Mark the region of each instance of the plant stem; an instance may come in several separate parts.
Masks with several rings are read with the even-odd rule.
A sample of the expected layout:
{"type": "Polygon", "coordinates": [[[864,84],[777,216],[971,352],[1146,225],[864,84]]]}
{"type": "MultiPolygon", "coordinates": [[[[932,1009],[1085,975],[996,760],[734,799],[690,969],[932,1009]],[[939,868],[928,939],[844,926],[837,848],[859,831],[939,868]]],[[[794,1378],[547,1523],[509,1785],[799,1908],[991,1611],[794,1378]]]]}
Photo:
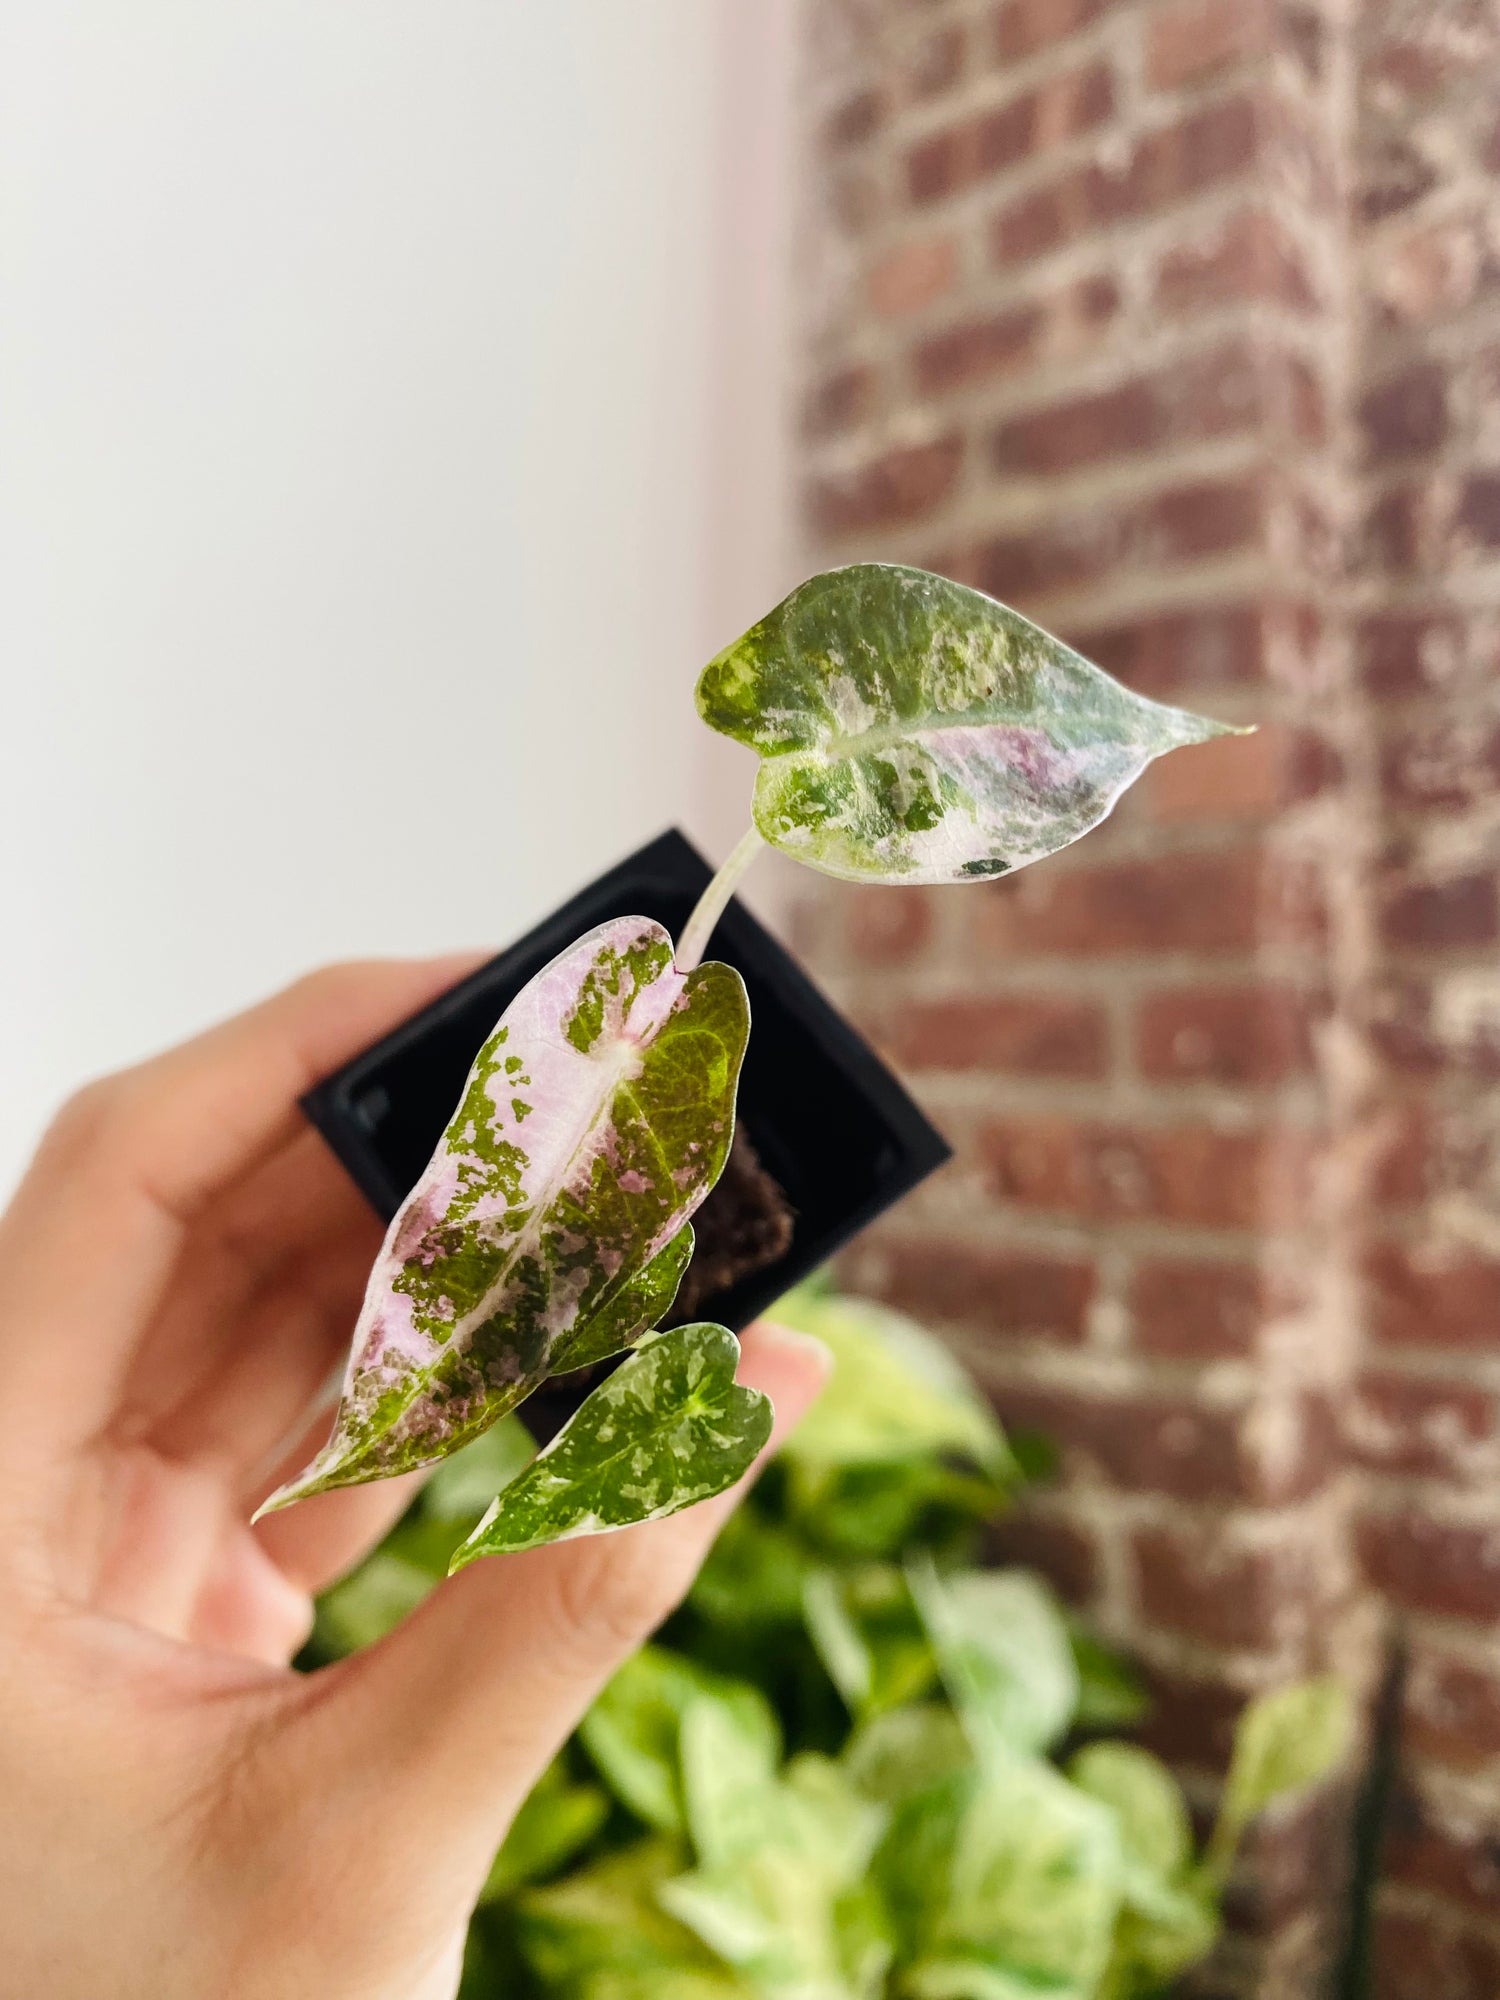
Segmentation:
{"type": "Polygon", "coordinates": [[[698,965],[714,929],[742,877],[765,843],[757,828],[752,823],[703,892],[682,933],[675,955],[676,970],[685,974],[698,965]]]}

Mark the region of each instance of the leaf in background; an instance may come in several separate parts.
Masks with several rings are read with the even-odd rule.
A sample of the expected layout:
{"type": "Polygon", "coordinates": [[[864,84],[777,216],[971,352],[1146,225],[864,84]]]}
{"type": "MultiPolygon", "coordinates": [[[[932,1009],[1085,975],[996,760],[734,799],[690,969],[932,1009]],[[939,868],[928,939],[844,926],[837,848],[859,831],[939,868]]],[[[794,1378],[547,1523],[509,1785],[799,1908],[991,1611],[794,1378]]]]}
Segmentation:
{"type": "Polygon", "coordinates": [[[781,1779],[769,1774],[753,1789],[748,1765],[742,1765],[736,1819],[721,1808],[715,1815],[710,1855],[700,1851],[700,1867],[661,1887],[660,1903],[767,1994],[818,1995],[820,2000],[871,2000],[888,1958],[880,1943],[873,1905],[855,1906],[884,1816],[857,1795],[837,1766],[825,1758],[806,1754],[794,1760],[781,1779]]]}
{"type": "Polygon", "coordinates": [[[370,1556],[359,1568],[325,1594],[318,1603],[315,1636],[320,1650],[334,1656],[349,1654],[376,1642],[403,1620],[423,1600],[438,1580],[433,1573],[382,1548],[370,1556]]]}
{"type": "Polygon", "coordinates": [[[1046,1584],[1024,1571],[965,1571],[941,1575],[929,1561],[915,1560],[907,1568],[912,1590],[950,1695],[978,1753],[994,1742],[1018,1751],[1041,1752],[1060,1739],[1072,1722],[1078,1702],[1078,1672],[1065,1620],[1046,1584]]]}
{"type": "Polygon", "coordinates": [[[682,1721],[690,1706],[707,1701],[729,1710],[740,1736],[759,1740],[772,1767],[780,1753],[779,1729],[769,1706],[756,1688],[713,1673],[664,1648],[648,1645],[619,1669],[587,1713],[580,1727],[580,1738],[594,1764],[621,1802],[652,1828],[675,1834],[685,1830],[679,1759],[682,1721]]]}
{"type": "Polygon", "coordinates": [[[734,1383],[740,1344],[728,1329],[698,1322],[651,1336],[594,1389],[553,1441],[504,1490],[451,1561],[452,1572],[481,1557],[658,1519],[724,1491],[745,1473],[770,1437],[772,1408],[764,1394],[734,1383]]]}
{"type": "Polygon", "coordinates": [[[1138,697],[1022,616],[976,591],[924,571],[882,564],[860,564],[814,576],[707,666],[697,685],[698,712],[713,728],[753,747],[761,757],[753,814],[760,834],[794,858],[843,879],[936,884],[1000,874],[1055,852],[1095,826],[1154,756],[1229,732],[1225,726],[1138,697]]]}
{"type": "Polygon", "coordinates": [[[548,1993],[565,2000],[751,2000],[750,1991],[718,1962],[693,1933],[660,1908],[657,1891],[683,1866],[684,1851],[671,1840],[651,1839],[636,1844],[548,1887],[528,1891],[518,1899],[515,1919],[520,1950],[548,1993]]]}
{"type": "Polygon", "coordinates": [[[902,1572],[889,1564],[871,1564],[841,1571],[823,1569],[811,1577],[803,1598],[807,1632],[820,1660],[853,1715],[861,1717],[904,1704],[926,1693],[936,1676],[936,1659],[902,1572]]]}
{"type": "Polygon", "coordinates": [[[1110,1815],[1041,1759],[994,1755],[975,1776],[952,1854],[945,1904],[929,1959],[969,1961],[1015,1981],[1033,1980],[1037,1990],[1091,2000],[1109,1959],[1122,1893],[1120,1847],[1110,1815]]]}
{"type": "Polygon", "coordinates": [[[826,1568],[808,1574],[803,1588],[803,1607],[806,1629],[819,1659],[852,1715],[858,1717],[868,1711],[874,1680],[874,1663],[863,1635],[846,1605],[840,1576],[826,1568]]]}
{"type": "Polygon", "coordinates": [[[594,1838],[609,1815],[609,1799],[600,1786],[572,1782],[561,1755],[549,1765],[522,1805],[494,1861],[478,1902],[483,1905],[502,1900],[521,1888],[554,1874],[594,1838]]]}
{"type": "Polygon", "coordinates": [[[586,1350],[595,1320],[614,1349],[645,1330],[673,1264],[670,1258],[645,1279],[719,1175],[732,1137],[736,1086],[748,1029],[748,1007],[740,975],[720,963],[677,974],[667,932],[644,918],[623,918],[597,927],[538,974],[513,1001],[475,1061],[460,1103],[431,1162],[391,1224],[367,1286],[331,1442],[306,1471],[267,1500],[263,1512],[325,1489],[388,1476],[444,1458],[520,1402],[551,1371],[558,1349],[586,1350]]]}
{"type": "Polygon", "coordinates": [[[938,1703],[919,1703],[879,1713],[860,1725],[845,1746],[841,1760],[852,1781],[864,1795],[879,1803],[899,1804],[944,1782],[973,1765],[973,1751],[959,1721],[950,1708],[938,1703]]]}
{"type": "Polygon", "coordinates": [[[689,1603],[708,1623],[738,1632],[752,1633],[799,1624],[802,1614],[802,1589],[811,1561],[797,1538],[785,1528],[766,1519],[750,1504],[736,1510],[722,1529],[690,1592],[689,1603]]]}
{"type": "Polygon", "coordinates": [[[833,1376],[789,1440],[785,1451],[790,1463],[821,1467],[892,1463],[923,1455],[950,1454],[968,1459],[1000,1483],[1011,1479],[1015,1470],[999,1423],[963,1369],[941,1344],[905,1315],[863,1299],[826,1297],[797,1290],[776,1303],[768,1317],[819,1337],[834,1354],[833,1376]]]}
{"type": "Polygon", "coordinates": [[[690,1701],[682,1716],[679,1744],[680,1771],[688,1832],[700,1864],[711,1869],[732,1866],[766,1837],[776,1791],[780,1744],[777,1731],[751,1707],[701,1695],[690,1701]]]}
{"type": "Polygon", "coordinates": [[[1175,1779],[1159,1759],[1135,1745],[1117,1742],[1099,1742],[1082,1747],[1068,1763],[1068,1777],[1080,1789],[1113,1812],[1127,1861],[1144,1873],[1170,1883],[1188,1868],[1193,1853],[1192,1832],[1186,1803],[1175,1779]]]}
{"type": "Polygon", "coordinates": [[[1250,1821],[1278,1799],[1318,1784],[1344,1760],[1352,1743],[1354,1728],[1353,1706],[1346,1687],[1333,1676],[1306,1680],[1261,1696],[1249,1704],[1238,1721],[1231,1763],[1209,1852],[1210,1872],[1224,1873],[1250,1821]]]}
{"type": "MultiPolygon", "coordinates": [[[[501,1491],[536,1455],[536,1444],[518,1417],[512,1415],[501,1419],[441,1464],[422,1488],[419,1506],[423,1515],[434,1522],[474,1524],[501,1491]]],[[[450,1544],[438,1574],[446,1574],[450,1544]]]]}
{"type": "Polygon", "coordinates": [[[1150,1699],[1142,1679],[1126,1659],[1099,1641],[1076,1621],[1068,1622],[1080,1687],[1075,1726],[1083,1730],[1130,1729],[1150,1713],[1150,1699]]]}

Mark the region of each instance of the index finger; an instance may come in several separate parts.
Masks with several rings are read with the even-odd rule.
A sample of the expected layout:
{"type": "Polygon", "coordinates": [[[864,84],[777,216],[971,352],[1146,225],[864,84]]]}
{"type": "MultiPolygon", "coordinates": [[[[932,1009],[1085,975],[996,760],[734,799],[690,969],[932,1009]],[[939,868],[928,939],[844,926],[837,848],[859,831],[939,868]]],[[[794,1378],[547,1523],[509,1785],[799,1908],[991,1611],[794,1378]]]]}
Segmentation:
{"type": "Polygon", "coordinates": [[[113,1407],[138,1334],[163,1293],[189,1227],[226,1188],[288,1141],[298,1129],[297,1100],[313,1083],[407,1013],[432,998],[480,962],[480,954],[465,954],[419,961],[372,961],[325,967],[247,1011],[158,1056],[86,1087],[59,1115],[0,1224],[0,1264],[8,1275],[0,1331],[9,1396],[28,1391],[39,1413],[65,1383],[67,1422],[95,1424],[113,1407]]]}

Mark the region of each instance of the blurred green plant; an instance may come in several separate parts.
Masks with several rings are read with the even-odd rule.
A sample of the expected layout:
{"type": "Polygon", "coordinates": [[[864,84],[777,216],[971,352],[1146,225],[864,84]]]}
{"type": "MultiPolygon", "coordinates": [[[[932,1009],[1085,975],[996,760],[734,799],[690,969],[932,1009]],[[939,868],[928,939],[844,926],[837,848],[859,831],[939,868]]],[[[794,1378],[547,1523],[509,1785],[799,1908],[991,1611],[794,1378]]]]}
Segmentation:
{"type": "MultiPolygon", "coordinates": [[[[531,1795],[497,1856],[471,1925],[462,2000],[1148,2000],[1213,1948],[1226,1875],[1249,1822],[1270,1804],[1320,1781],[1347,1753],[1352,1713],[1344,1689],[1329,1679],[1278,1689],[1245,1709],[1216,1827],[1200,1853],[1176,1779],[1145,1749],[1099,1734],[1140,1720],[1145,1698],[1130,1668],[1069,1622],[1039,1577],[975,1566],[981,1531],[1008,1503],[1024,1474],[987,1405],[947,1352],[902,1315],[809,1286],[782,1303],[775,1316],[823,1338],[836,1360],[826,1393],[720,1537],[685,1607],[612,1681],[531,1795]]],[[[510,1417],[444,1464],[382,1547],[320,1602],[311,1656],[327,1660],[376,1639],[432,1589],[496,1490],[524,1469],[534,1447],[510,1417]]]]}

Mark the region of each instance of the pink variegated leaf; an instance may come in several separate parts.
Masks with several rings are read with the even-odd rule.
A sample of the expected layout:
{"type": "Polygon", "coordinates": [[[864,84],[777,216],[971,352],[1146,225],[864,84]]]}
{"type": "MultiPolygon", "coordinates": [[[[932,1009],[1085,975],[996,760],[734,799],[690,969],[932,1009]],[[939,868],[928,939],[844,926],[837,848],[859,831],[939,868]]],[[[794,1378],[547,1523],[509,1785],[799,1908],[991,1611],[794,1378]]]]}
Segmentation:
{"type": "Polygon", "coordinates": [[[330,1443],[302,1474],[271,1497],[262,1512],[330,1488],[391,1476],[444,1458],[523,1400],[547,1375],[626,1348],[667,1311],[691,1250],[690,1216],[719,1177],[732,1137],[737,1080],[750,1022],[740,975],[718,962],[679,974],[667,932],[641,917],[601,925],[553,961],[518,995],[478,1055],[456,1112],[431,1162],[391,1225],[369,1281],[330,1443]]]}

